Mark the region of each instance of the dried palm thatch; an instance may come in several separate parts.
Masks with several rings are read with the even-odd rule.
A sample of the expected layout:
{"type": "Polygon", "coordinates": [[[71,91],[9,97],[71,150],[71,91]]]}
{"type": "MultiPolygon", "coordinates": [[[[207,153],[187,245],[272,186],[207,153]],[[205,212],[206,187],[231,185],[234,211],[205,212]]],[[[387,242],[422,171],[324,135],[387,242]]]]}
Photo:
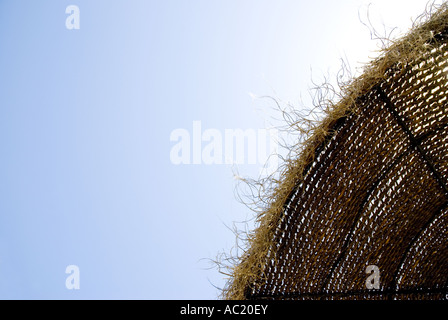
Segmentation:
{"type": "Polygon", "coordinates": [[[281,180],[271,195],[269,206],[257,217],[258,227],[248,238],[247,249],[232,268],[230,280],[223,292],[224,299],[444,299],[448,292],[448,119],[447,111],[448,95],[448,7],[445,3],[413,27],[409,33],[383,50],[380,56],[366,67],[362,75],[341,89],[342,97],[303,143],[300,156],[289,160],[281,175],[281,180]],[[379,274],[379,287],[368,288],[368,265],[375,265],[379,274]]]}

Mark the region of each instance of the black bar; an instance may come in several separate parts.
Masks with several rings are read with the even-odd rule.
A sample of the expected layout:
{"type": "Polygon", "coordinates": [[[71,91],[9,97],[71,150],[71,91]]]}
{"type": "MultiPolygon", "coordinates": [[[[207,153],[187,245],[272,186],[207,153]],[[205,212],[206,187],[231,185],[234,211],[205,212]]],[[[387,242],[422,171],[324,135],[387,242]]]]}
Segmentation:
{"type": "Polygon", "coordinates": [[[127,301],[118,300],[108,301],[104,300],[74,301],[55,301],[61,303],[60,307],[47,305],[47,301],[3,301],[2,310],[7,315],[9,307],[15,316],[24,315],[28,310],[33,318],[41,315],[45,317],[55,315],[59,318],[70,318],[83,319],[89,316],[93,317],[96,311],[102,320],[110,315],[113,319],[193,319],[197,320],[206,319],[268,319],[272,320],[281,319],[334,319],[340,316],[344,318],[362,319],[371,315],[375,317],[403,319],[406,312],[415,316],[417,312],[423,312],[426,318],[432,315],[439,316],[446,311],[447,303],[430,301],[299,301],[234,301],[212,300],[151,300],[127,301]],[[32,303],[32,305],[19,307],[17,303],[25,304],[32,303]],[[89,303],[88,308],[82,305],[84,303],[89,303]]]}

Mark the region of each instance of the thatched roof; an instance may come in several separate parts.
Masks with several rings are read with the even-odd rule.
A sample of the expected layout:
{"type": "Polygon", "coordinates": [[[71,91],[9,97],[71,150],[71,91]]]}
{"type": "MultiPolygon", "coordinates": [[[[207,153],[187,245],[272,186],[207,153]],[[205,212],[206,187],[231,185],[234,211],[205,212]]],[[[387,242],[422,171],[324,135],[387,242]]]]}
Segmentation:
{"type": "Polygon", "coordinates": [[[259,227],[248,237],[247,250],[233,267],[231,277],[222,297],[228,299],[414,299],[418,298],[443,299],[447,293],[448,275],[448,88],[448,10],[445,4],[424,21],[415,25],[409,33],[386,48],[378,58],[366,67],[364,73],[342,89],[342,97],[304,143],[300,156],[290,160],[288,166],[281,174],[281,181],[272,193],[269,206],[258,216],[259,227]],[[379,287],[369,289],[366,283],[371,272],[365,268],[375,265],[379,274],[379,287]]]}

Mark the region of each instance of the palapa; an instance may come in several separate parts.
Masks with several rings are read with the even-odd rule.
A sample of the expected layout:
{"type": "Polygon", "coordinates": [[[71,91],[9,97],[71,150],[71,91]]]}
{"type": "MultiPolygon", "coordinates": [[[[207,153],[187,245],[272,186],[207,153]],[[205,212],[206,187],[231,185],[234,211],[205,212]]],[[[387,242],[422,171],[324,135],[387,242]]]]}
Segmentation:
{"type": "Polygon", "coordinates": [[[257,218],[257,229],[248,237],[247,248],[231,268],[231,276],[223,293],[224,299],[446,299],[448,291],[448,119],[447,111],[448,93],[448,7],[443,4],[419,22],[402,38],[392,42],[376,59],[366,66],[363,73],[341,89],[341,98],[331,108],[301,146],[301,154],[290,160],[280,174],[280,181],[272,193],[269,205],[257,218]]]}

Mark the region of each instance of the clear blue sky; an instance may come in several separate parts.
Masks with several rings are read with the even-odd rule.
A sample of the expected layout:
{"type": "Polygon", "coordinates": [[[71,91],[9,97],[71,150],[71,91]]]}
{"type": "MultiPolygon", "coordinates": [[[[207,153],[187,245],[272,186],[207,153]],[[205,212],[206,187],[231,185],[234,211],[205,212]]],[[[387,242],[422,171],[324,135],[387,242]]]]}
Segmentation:
{"type": "MultiPolygon", "coordinates": [[[[343,56],[354,66],[368,60],[375,47],[366,28],[360,23],[358,15],[365,16],[368,2],[378,25],[397,26],[406,31],[415,17],[424,10],[426,1],[347,1],[252,0],[84,1],[2,1],[0,7],[0,299],[216,299],[220,293],[212,284],[222,288],[225,278],[206,261],[234,246],[234,236],[225,225],[250,218],[252,213],[236,200],[232,167],[228,165],[174,165],[169,158],[174,143],[169,138],[174,129],[183,128],[192,133],[194,121],[200,121],[204,130],[210,128],[220,131],[238,128],[256,130],[266,128],[270,115],[268,101],[253,99],[250,94],[275,96],[298,106],[308,102],[312,76],[318,82],[326,75],[335,76],[343,56]],[[77,265],[80,270],[80,290],[68,290],[65,286],[67,265],[77,265]],[[66,29],[66,7],[73,4],[80,8],[80,30],[66,29]]],[[[255,177],[260,165],[239,166],[240,174],[255,177]]]]}

